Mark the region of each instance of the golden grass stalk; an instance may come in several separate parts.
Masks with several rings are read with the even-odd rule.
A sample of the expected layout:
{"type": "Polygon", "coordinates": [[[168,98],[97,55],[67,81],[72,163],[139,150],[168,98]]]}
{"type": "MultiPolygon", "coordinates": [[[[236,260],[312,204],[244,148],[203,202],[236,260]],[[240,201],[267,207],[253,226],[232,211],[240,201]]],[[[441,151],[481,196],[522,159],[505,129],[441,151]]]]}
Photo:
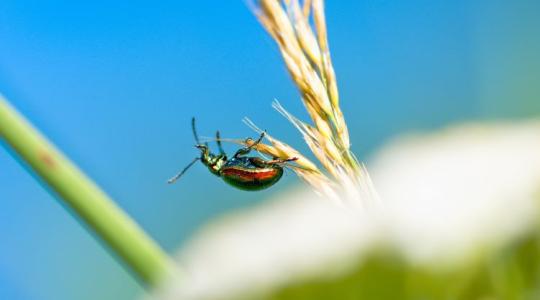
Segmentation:
{"type": "MultiPolygon", "coordinates": [[[[302,100],[311,118],[312,126],[298,119],[286,111],[277,101],[273,103],[273,107],[289,120],[301,133],[305,141],[326,172],[322,172],[316,165],[287,144],[267,135],[271,145],[259,144],[256,149],[262,153],[281,158],[299,157],[295,166],[291,167],[299,176],[321,193],[334,197],[339,189],[355,190],[369,181],[369,177],[350,150],[349,134],[343,114],[339,106],[339,96],[336,78],[330,55],[328,42],[323,0],[261,0],[251,5],[259,21],[276,42],[288,70],[301,95],[302,100]]],[[[248,125],[259,132],[261,131],[248,120],[248,125]]],[[[235,140],[239,143],[249,144],[250,140],[243,141],[235,140]]]]}

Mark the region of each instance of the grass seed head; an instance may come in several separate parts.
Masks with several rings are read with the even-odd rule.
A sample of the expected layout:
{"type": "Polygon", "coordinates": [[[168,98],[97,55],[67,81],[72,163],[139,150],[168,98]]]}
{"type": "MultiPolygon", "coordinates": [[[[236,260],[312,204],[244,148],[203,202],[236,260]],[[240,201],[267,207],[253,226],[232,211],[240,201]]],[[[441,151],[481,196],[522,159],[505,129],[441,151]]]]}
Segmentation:
{"type": "MultiPolygon", "coordinates": [[[[339,106],[339,92],[329,49],[323,0],[260,0],[251,4],[259,21],[275,41],[293,81],[296,85],[310,117],[312,125],[298,119],[289,113],[279,103],[274,102],[273,107],[291,122],[300,132],[304,140],[325,171],[321,171],[316,165],[292,147],[267,134],[270,145],[261,143],[255,147],[259,152],[284,159],[292,157],[298,157],[297,161],[289,167],[300,177],[322,194],[332,197],[336,196],[342,190],[350,190],[354,187],[366,188],[366,183],[370,180],[365,169],[356,159],[350,149],[349,132],[342,112],[339,106]]],[[[246,145],[254,142],[251,140],[235,140],[235,142],[246,145]]],[[[250,120],[245,122],[256,131],[261,132],[250,120]]],[[[371,189],[370,182],[367,188],[371,189]]]]}

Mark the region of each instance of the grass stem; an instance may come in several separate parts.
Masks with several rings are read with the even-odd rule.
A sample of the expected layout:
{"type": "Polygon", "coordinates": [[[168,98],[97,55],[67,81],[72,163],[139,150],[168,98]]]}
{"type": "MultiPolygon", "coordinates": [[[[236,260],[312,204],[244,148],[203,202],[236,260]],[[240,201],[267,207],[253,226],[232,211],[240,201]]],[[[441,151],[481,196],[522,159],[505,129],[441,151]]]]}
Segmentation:
{"type": "Polygon", "coordinates": [[[0,139],[4,139],[14,150],[59,197],[63,201],[72,209],[76,216],[82,219],[118,256],[142,281],[151,286],[155,285],[172,270],[169,258],[152,239],[91,180],[59,151],[4,99],[0,95],[0,139]]]}

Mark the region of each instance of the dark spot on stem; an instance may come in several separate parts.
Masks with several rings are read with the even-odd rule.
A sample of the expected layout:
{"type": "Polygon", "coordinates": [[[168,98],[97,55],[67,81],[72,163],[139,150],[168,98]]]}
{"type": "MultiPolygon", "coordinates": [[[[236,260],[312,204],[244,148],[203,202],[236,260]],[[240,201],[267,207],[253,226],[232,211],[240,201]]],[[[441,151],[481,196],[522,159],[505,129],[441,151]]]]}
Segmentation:
{"type": "Polygon", "coordinates": [[[44,162],[46,166],[50,168],[54,168],[56,165],[56,163],[54,159],[48,152],[44,151],[39,155],[40,160],[44,162]]]}

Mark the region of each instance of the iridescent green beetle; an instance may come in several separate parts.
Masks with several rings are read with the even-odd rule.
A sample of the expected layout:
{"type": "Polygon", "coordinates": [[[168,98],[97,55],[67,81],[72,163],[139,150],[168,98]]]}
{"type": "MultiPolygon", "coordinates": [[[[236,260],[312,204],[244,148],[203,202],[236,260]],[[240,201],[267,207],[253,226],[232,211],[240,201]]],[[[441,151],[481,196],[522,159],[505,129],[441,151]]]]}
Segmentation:
{"type": "Polygon", "coordinates": [[[281,159],[275,157],[271,160],[266,160],[259,157],[249,157],[247,156],[254,147],[261,142],[265,135],[264,131],[257,140],[249,146],[240,149],[235,153],[231,159],[228,159],[222,147],[219,131],[216,132],[216,140],[219,151],[217,155],[210,152],[209,147],[207,143],[201,144],[195,128],[195,117],[192,120],[192,129],[194,137],[197,143],[195,147],[201,151],[200,157],[197,157],[180,172],[169,180],[168,183],[173,183],[181,177],[195,162],[199,160],[209,169],[211,173],[221,178],[227,183],[242,190],[253,191],[265,189],[275,184],[282,176],[285,163],[297,160],[297,158],[281,159]]]}

